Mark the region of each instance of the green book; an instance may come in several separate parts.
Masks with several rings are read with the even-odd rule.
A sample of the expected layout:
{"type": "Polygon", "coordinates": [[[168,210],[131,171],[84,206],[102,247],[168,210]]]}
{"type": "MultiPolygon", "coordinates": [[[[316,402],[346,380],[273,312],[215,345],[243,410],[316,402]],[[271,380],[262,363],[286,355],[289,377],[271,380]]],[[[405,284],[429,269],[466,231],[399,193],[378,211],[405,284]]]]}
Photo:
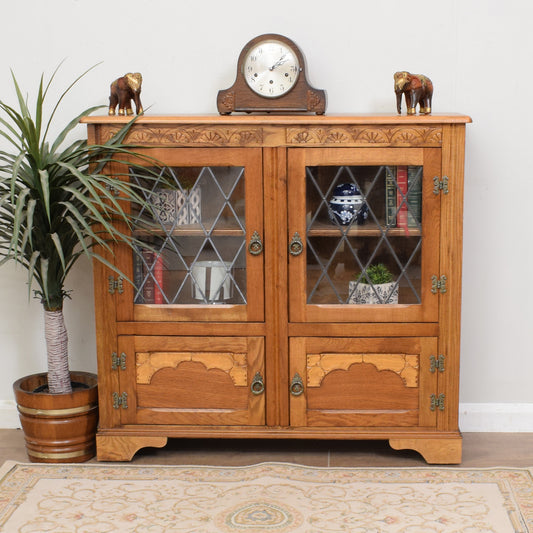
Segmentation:
{"type": "Polygon", "coordinates": [[[385,222],[388,227],[396,227],[397,192],[396,191],[396,168],[392,167],[386,166],[385,185],[385,222]]]}
{"type": "Polygon", "coordinates": [[[422,208],[422,183],[423,167],[419,166],[408,166],[408,196],[407,200],[408,208],[408,227],[417,227],[421,224],[422,208]]]}

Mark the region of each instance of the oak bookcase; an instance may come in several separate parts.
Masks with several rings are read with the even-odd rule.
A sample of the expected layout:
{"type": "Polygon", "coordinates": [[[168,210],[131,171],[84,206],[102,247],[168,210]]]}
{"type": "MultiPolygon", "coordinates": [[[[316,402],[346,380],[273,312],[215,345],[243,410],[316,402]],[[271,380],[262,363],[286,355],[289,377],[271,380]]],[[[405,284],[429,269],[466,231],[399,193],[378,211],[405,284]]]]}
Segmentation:
{"type": "MultiPolygon", "coordinates": [[[[124,281],[99,262],[94,265],[100,420],[97,438],[98,460],[129,460],[143,446],[163,447],[169,438],[386,439],[394,449],[415,449],[430,463],[460,463],[462,438],[458,428],[464,144],[467,115],[391,116],[283,116],[266,114],[237,116],[141,116],[133,126],[127,141],[162,165],[150,168],[166,180],[164,188],[147,181],[148,197],[159,205],[156,217],[160,229],[148,233],[141,223],[132,232],[147,245],[138,255],[119,245],[109,257],[135,284],[124,281]],[[393,273],[398,303],[354,303],[359,275],[372,264],[383,263],[393,273]],[[342,225],[332,212],[332,197],[355,185],[359,211],[363,205],[366,219],[342,225]]],[[[89,143],[103,144],[129,119],[125,117],[94,117],[86,119],[89,143]]],[[[142,172],[130,169],[127,159],[109,166],[109,172],[145,183],[142,172]]],[[[342,200],[353,206],[354,194],[342,200]]]]}

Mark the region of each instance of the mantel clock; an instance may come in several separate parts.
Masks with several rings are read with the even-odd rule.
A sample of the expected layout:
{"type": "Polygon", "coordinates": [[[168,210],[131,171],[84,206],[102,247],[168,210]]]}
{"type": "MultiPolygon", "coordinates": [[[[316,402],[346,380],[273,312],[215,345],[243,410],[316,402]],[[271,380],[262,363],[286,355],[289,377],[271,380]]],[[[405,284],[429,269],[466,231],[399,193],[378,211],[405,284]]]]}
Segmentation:
{"type": "Polygon", "coordinates": [[[325,91],[313,88],[307,81],[303,54],[295,43],[286,37],[275,34],[265,34],[252,39],[242,50],[238,59],[236,79],[232,87],[219,91],[217,98],[217,109],[223,115],[235,112],[279,112],[283,113],[304,112],[313,112],[320,115],[325,113],[326,101],[325,91]]]}

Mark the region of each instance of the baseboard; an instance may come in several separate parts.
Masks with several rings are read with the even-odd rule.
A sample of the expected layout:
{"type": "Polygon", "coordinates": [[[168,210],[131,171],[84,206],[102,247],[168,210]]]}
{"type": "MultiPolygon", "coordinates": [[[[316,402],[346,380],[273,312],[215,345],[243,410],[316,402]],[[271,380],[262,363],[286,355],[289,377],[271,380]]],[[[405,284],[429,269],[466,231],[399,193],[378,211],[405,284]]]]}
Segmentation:
{"type": "Polygon", "coordinates": [[[0,400],[0,428],[6,429],[21,428],[18,413],[16,407],[16,403],[13,401],[4,400],[0,400]]]}
{"type": "MultiPolygon", "coordinates": [[[[462,432],[533,432],[533,403],[520,404],[482,403],[460,403],[459,426],[462,432]]],[[[15,401],[0,401],[0,428],[20,428],[20,424],[15,401]]]]}
{"type": "Polygon", "coordinates": [[[461,403],[459,411],[459,426],[462,432],[533,432],[533,403],[521,403],[517,404],[505,403],[461,403]]]}

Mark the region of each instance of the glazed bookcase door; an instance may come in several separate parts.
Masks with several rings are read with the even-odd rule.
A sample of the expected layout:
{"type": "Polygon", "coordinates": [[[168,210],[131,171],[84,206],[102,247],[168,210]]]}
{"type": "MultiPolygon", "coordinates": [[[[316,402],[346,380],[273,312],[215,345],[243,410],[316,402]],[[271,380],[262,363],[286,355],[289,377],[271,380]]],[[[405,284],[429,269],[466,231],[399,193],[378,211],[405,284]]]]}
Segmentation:
{"type": "Polygon", "coordinates": [[[154,215],[139,209],[140,218],[147,217],[157,228],[148,230],[141,222],[134,230],[134,235],[143,242],[135,254],[125,249],[119,252],[119,263],[125,272],[134,282],[134,286],[125,283],[124,293],[118,300],[118,320],[155,321],[262,321],[264,316],[263,263],[263,207],[261,150],[256,149],[158,149],[147,154],[163,162],[160,166],[150,166],[145,171],[133,167],[128,169],[129,179],[145,187],[144,196],[154,204],[154,215]]]}
{"type": "Polygon", "coordinates": [[[438,296],[432,292],[432,277],[439,275],[440,199],[434,192],[433,178],[440,175],[440,150],[419,148],[325,149],[289,149],[289,250],[290,320],[297,322],[347,322],[438,321],[438,296]],[[393,276],[389,286],[369,280],[369,267],[384,265],[393,276]]]}
{"type": "Polygon", "coordinates": [[[224,425],[262,425],[265,421],[264,366],[264,339],[260,337],[184,337],[120,336],[118,340],[119,352],[127,355],[125,368],[119,370],[120,396],[126,394],[127,408],[119,407],[121,424],[224,425]]]}
{"type": "Polygon", "coordinates": [[[437,417],[437,371],[431,364],[431,357],[436,353],[437,339],[432,337],[406,338],[301,338],[290,339],[290,416],[291,426],[372,427],[426,427],[435,428],[437,417]]]}

